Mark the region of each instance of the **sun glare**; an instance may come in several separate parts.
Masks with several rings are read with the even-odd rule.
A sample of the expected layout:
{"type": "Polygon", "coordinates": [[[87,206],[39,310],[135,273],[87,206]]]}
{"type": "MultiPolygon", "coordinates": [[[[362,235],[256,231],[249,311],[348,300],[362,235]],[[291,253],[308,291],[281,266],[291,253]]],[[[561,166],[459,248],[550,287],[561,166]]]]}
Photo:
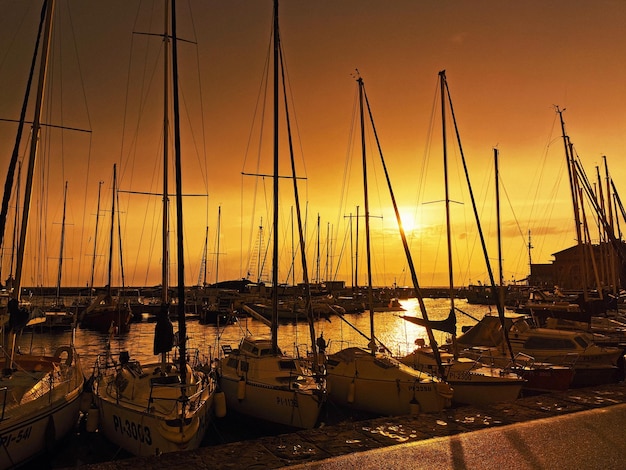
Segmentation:
{"type": "Polygon", "coordinates": [[[400,213],[402,225],[406,234],[410,233],[419,229],[420,227],[419,221],[417,220],[413,210],[401,210],[400,213]]]}

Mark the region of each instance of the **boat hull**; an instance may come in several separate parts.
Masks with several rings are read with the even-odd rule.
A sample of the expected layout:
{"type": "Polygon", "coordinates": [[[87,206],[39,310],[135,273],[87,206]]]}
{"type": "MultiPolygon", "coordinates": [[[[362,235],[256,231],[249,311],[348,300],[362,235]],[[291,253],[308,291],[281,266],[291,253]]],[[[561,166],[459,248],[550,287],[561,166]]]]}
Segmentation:
{"type": "Polygon", "coordinates": [[[56,386],[36,399],[10,408],[3,409],[3,418],[0,422],[0,442],[2,446],[0,453],[0,469],[13,468],[24,463],[45,452],[53,449],[56,443],[66,436],[76,426],[79,416],[80,398],[83,391],[84,380],[80,367],[72,366],[73,370],[69,372],[69,380],[56,386]]]}
{"type": "Polygon", "coordinates": [[[429,375],[415,370],[387,356],[378,354],[374,357],[368,352],[359,348],[349,348],[336,354],[330,355],[327,360],[327,387],[329,400],[338,405],[380,415],[389,416],[410,414],[418,409],[415,405],[419,405],[420,411],[431,412],[440,411],[451,403],[453,392],[449,385],[429,375]]]}
{"type": "Polygon", "coordinates": [[[159,364],[151,364],[143,366],[141,375],[133,380],[133,375],[124,370],[114,375],[102,375],[95,378],[93,395],[99,417],[99,429],[108,440],[136,456],[146,457],[171,452],[194,449],[200,446],[212,417],[214,388],[208,386],[192,391],[199,384],[187,385],[188,404],[183,420],[179,410],[182,387],[178,381],[178,375],[172,375],[173,381],[158,388],[149,382],[159,377],[159,364]],[[123,391],[117,391],[115,387],[127,383],[123,391]]]}
{"type": "Polygon", "coordinates": [[[482,374],[478,371],[450,371],[447,376],[446,380],[452,387],[454,391],[453,399],[453,403],[480,406],[494,403],[511,402],[518,398],[525,383],[524,378],[509,378],[504,375],[501,379],[496,376],[482,374]]]}
{"type": "Polygon", "coordinates": [[[292,428],[309,429],[316,426],[324,400],[322,394],[314,391],[300,391],[296,389],[289,390],[247,380],[242,386],[240,378],[220,377],[220,386],[226,395],[227,410],[232,411],[258,419],[292,428]]]}
{"type": "Polygon", "coordinates": [[[113,401],[98,396],[96,403],[99,415],[99,429],[109,441],[135,455],[144,457],[158,455],[165,453],[195,449],[200,446],[211,418],[211,404],[207,402],[202,407],[201,411],[196,413],[189,424],[185,425],[182,429],[178,426],[168,426],[163,418],[147,412],[120,406],[113,401]]]}
{"type": "MultiPolygon", "coordinates": [[[[454,392],[452,401],[457,404],[476,405],[513,401],[519,397],[522,388],[527,381],[515,373],[500,367],[485,365],[475,359],[461,358],[456,358],[450,353],[439,351],[446,382],[453,387],[454,392]]],[[[430,372],[438,370],[437,362],[431,348],[419,348],[408,355],[399,359],[402,363],[422,372],[430,372]]]]}

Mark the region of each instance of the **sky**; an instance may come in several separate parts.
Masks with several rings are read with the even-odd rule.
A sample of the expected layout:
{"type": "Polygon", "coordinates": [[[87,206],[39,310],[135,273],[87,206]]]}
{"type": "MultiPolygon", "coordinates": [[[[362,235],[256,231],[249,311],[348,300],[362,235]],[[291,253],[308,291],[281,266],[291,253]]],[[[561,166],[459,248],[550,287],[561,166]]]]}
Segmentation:
{"type": "MultiPolygon", "coordinates": [[[[499,151],[503,277],[506,282],[526,278],[529,268],[529,233],[532,263],[550,263],[552,254],[575,244],[575,227],[556,105],[563,109],[566,130],[590,179],[596,181],[596,165],[604,175],[603,155],[618,191],[622,190],[626,169],[622,162],[626,137],[626,31],[626,3],[619,1],[481,1],[361,0],[325,1],[281,0],[279,15],[302,209],[306,227],[307,259],[311,279],[366,283],[360,135],[356,113],[357,75],[363,79],[384,158],[407,233],[420,285],[441,287],[448,283],[442,144],[438,73],[444,69],[492,267],[497,277],[494,147],[499,151]],[[360,214],[358,244],[356,234],[357,209],[360,214]]],[[[163,1],[116,0],[92,2],[57,0],[54,34],[44,105],[44,122],[73,129],[45,128],[38,157],[23,285],[56,285],[63,237],[62,285],[88,285],[94,264],[94,286],[106,285],[113,165],[117,164],[118,205],[125,285],[161,284],[161,208],[163,76],[162,55],[163,1]],[[66,226],[62,226],[63,184],[68,183],[66,226]]],[[[270,236],[271,180],[241,173],[271,174],[271,89],[265,87],[272,21],[272,0],[178,1],[178,21],[183,169],[185,271],[188,284],[270,274],[269,259],[261,270],[270,236]],[[202,262],[208,225],[206,269],[202,262]]],[[[42,2],[27,0],[0,0],[0,174],[4,179],[13,147],[42,2]]],[[[374,139],[370,130],[366,138],[372,248],[372,276],[374,285],[411,284],[374,139]]],[[[454,284],[459,285],[489,281],[448,110],[448,156],[454,284]]],[[[294,249],[292,181],[281,178],[280,282],[301,281],[300,263],[290,270],[294,249]]],[[[5,235],[1,278],[10,272],[12,221],[5,235]]],[[[281,121],[281,176],[290,175],[283,117],[281,121]]],[[[112,284],[122,283],[116,246],[112,284]]],[[[174,253],[170,265],[172,281],[176,279],[174,253]]],[[[169,234],[175,254],[175,222],[169,234]]],[[[172,163],[169,190],[174,192],[172,163]]]]}

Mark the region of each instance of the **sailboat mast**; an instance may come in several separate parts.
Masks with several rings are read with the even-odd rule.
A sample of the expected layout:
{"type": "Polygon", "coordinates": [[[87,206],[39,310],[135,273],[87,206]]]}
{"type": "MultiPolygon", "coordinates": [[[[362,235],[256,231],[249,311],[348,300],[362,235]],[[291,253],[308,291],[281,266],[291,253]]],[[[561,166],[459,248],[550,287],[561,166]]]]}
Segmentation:
{"type": "Polygon", "coordinates": [[[278,0],[274,0],[273,49],[273,72],[274,76],[273,87],[274,94],[273,99],[274,112],[273,121],[273,146],[274,150],[273,155],[273,242],[272,275],[272,311],[271,332],[272,348],[275,354],[278,352],[278,342],[277,338],[278,326],[278,222],[279,218],[278,209],[279,187],[279,138],[278,99],[279,89],[278,66],[280,42],[278,12],[278,0]]]}
{"type": "Polygon", "coordinates": [[[66,216],[66,202],[68,183],[66,180],[64,191],[64,200],[62,218],[61,238],[60,243],[60,250],[58,268],[57,283],[56,300],[58,301],[60,298],[60,293],[62,278],[62,268],[64,249],[65,224],[66,216]]]}
{"type": "Polygon", "coordinates": [[[439,73],[440,80],[442,124],[442,138],[443,160],[444,177],[445,199],[446,228],[447,240],[448,264],[450,305],[451,311],[454,311],[454,301],[455,297],[454,286],[454,278],[452,258],[451,232],[450,213],[449,183],[448,172],[447,143],[446,125],[445,84],[445,70],[439,73]]]}
{"type": "Polygon", "coordinates": [[[366,249],[367,277],[368,295],[368,299],[370,315],[370,335],[371,343],[370,348],[373,355],[375,351],[374,310],[371,268],[371,249],[370,242],[369,203],[367,177],[367,164],[365,138],[364,111],[363,81],[360,76],[357,80],[359,87],[359,98],[360,120],[361,135],[362,155],[363,180],[365,213],[366,249]]]}
{"type": "Polygon", "coordinates": [[[42,53],[40,63],[38,83],[32,128],[29,158],[24,198],[23,217],[21,223],[20,239],[19,240],[16,267],[15,281],[13,294],[13,298],[20,300],[21,281],[26,238],[32,190],[34,170],[38,145],[41,123],[40,124],[42,110],[48,64],[53,15],[55,0],[48,0],[47,5],[45,25],[45,31],[43,36],[42,53]]]}
{"type": "Polygon", "coordinates": [[[107,284],[108,294],[111,295],[112,268],[113,251],[113,247],[115,219],[115,197],[117,188],[116,187],[116,164],[114,164],[113,169],[112,205],[111,214],[110,242],[109,247],[108,267],[107,278],[107,284]]]}
{"type": "Polygon", "coordinates": [[[360,242],[359,233],[359,219],[360,221],[359,211],[360,207],[358,205],[356,208],[356,224],[355,241],[354,245],[355,249],[354,254],[354,266],[353,273],[354,279],[353,288],[353,292],[357,292],[359,287],[358,274],[359,270],[358,266],[359,256],[359,240],[360,242]]]}
{"type": "Polygon", "coordinates": [[[163,78],[164,87],[163,100],[163,168],[162,223],[162,303],[166,305],[169,301],[168,269],[169,267],[169,242],[168,235],[169,223],[168,174],[169,152],[169,95],[168,91],[169,83],[169,48],[170,44],[169,35],[169,0],[165,0],[164,17],[164,37],[163,35],[164,49],[163,78]]]}
{"type": "MultiPolygon", "coordinates": [[[[215,279],[216,285],[219,281],[219,266],[220,244],[220,235],[221,213],[221,206],[218,206],[218,212],[217,231],[216,235],[217,239],[216,265],[216,277],[215,279]]],[[[205,264],[205,270],[206,268],[206,262],[205,264]]]]}
{"type": "Polygon", "coordinates": [[[503,263],[501,239],[501,230],[500,207],[499,177],[499,153],[497,148],[494,148],[495,183],[496,205],[497,235],[498,255],[499,277],[498,302],[502,302],[504,300],[503,289],[503,263]]]}
{"type": "Polygon", "coordinates": [[[97,241],[99,222],[100,212],[101,190],[102,185],[104,182],[99,180],[98,187],[98,192],[97,207],[95,228],[94,241],[94,247],[92,259],[90,286],[89,284],[90,289],[93,289],[94,280],[95,262],[97,254],[97,241]]]}
{"type": "MultiPolygon", "coordinates": [[[[13,229],[11,247],[9,277],[11,278],[13,275],[14,264],[16,260],[16,254],[15,252],[17,235],[17,231],[19,223],[19,216],[21,181],[21,170],[22,166],[20,161],[18,168],[18,174],[16,187],[15,208],[14,225],[13,229]]],[[[7,284],[7,289],[11,290],[10,288],[7,284]]]]}
{"type": "MultiPolygon", "coordinates": [[[[176,190],[177,245],[178,287],[177,285],[178,299],[178,315],[180,366],[180,375],[182,384],[187,384],[186,359],[186,334],[185,301],[184,261],[183,222],[182,189],[182,175],[180,129],[178,86],[178,66],[177,43],[176,20],[176,0],[171,0],[172,64],[173,78],[172,83],[174,127],[175,170],[176,190]]],[[[181,388],[182,392],[185,393],[185,388],[181,388]]]]}
{"type": "Polygon", "coordinates": [[[317,225],[316,248],[316,263],[315,282],[318,283],[320,282],[320,216],[318,212],[317,219],[317,225]]]}
{"type": "Polygon", "coordinates": [[[577,181],[576,171],[574,163],[573,150],[573,146],[565,130],[565,125],[563,117],[563,110],[557,106],[556,110],[559,116],[565,153],[567,171],[570,185],[570,189],[573,207],[575,226],[577,241],[577,251],[579,258],[579,264],[583,281],[582,287],[583,291],[584,299],[587,300],[587,274],[586,263],[583,246],[583,237],[581,229],[581,222],[579,210],[579,200],[576,181],[577,181]]]}

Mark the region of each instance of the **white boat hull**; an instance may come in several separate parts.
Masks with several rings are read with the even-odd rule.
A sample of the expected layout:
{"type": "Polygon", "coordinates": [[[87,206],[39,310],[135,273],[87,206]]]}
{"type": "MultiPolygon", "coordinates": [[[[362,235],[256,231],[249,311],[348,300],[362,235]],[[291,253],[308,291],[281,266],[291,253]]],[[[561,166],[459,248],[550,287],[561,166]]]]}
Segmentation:
{"type": "MultiPolygon", "coordinates": [[[[185,420],[181,422],[180,413],[176,411],[180,403],[177,399],[180,395],[180,385],[173,385],[170,398],[157,398],[159,392],[155,389],[151,392],[149,382],[150,378],[156,375],[152,372],[156,365],[146,365],[143,369],[146,373],[128,387],[136,386],[131,398],[128,391],[118,397],[115,393],[116,377],[109,375],[104,375],[96,379],[94,386],[94,399],[99,415],[99,429],[108,440],[136,456],[146,457],[171,452],[194,449],[200,446],[212,417],[214,388],[207,386],[189,398],[188,407],[185,413],[185,420]],[[147,388],[141,388],[147,384],[147,388]]],[[[192,385],[187,386],[192,389],[192,385]]]]}
{"type": "Polygon", "coordinates": [[[378,354],[374,357],[366,351],[358,348],[350,348],[334,355],[329,355],[327,363],[327,385],[329,400],[339,405],[385,416],[409,415],[417,410],[428,412],[440,411],[450,404],[453,393],[449,385],[429,375],[415,370],[387,356],[378,354]]]}
{"type": "MultiPolygon", "coordinates": [[[[517,399],[526,381],[516,374],[499,367],[483,365],[475,359],[461,358],[454,358],[451,354],[439,351],[444,371],[445,379],[453,388],[453,402],[457,404],[480,406],[493,403],[510,402],[517,399]]],[[[410,354],[399,360],[414,369],[425,372],[437,370],[436,362],[431,348],[418,348],[410,354]]]]}
{"type": "Polygon", "coordinates": [[[136,456],[152,456],[170,452],[194,449],[200,446],[211,418],[211,407],[209,403],[204,404],[201,411],[195,414],[191,423],[180,428],[180,426],[168,426],[162,417],[142,411],[119,406],[114,402],[101,397],[95,401],[99,414],[99,428],[108,440],[136,456]]]}
{"type": "Polygon", "coordinates": [[[317,423],[323,401],[323,396],[310,391],[300,391],[296,389],[289,390],[281,389],[264,384],[247,381],[244,386],[240,384],[240,380],[228,377],[220,377],[220,385],[226,396],[227,410],[237,412],[258,419],[294,428],[307,429],[313,428],[317,423]],[[240,387],[245,387],[242,400],[237,397],[242,394],[240,387]]]}
{"type": "MultiPolygon", "coordinates": [[[[24,463],[41,454],[54,448],[56,443],[67,435],[76,426],[79,416],[80,399],[83,389],[84,380],[80,366],[71,366],[73,370],[67,371],[67,381],[56,386],[46,393],[34,400],[5,408],[0,423],[0,469],[13,468],[24,463]]],[[[0,401],[5,395],[0,391],[0,401]]],[[[12,393],[9,385],[8,393],[12,393]]]]}

